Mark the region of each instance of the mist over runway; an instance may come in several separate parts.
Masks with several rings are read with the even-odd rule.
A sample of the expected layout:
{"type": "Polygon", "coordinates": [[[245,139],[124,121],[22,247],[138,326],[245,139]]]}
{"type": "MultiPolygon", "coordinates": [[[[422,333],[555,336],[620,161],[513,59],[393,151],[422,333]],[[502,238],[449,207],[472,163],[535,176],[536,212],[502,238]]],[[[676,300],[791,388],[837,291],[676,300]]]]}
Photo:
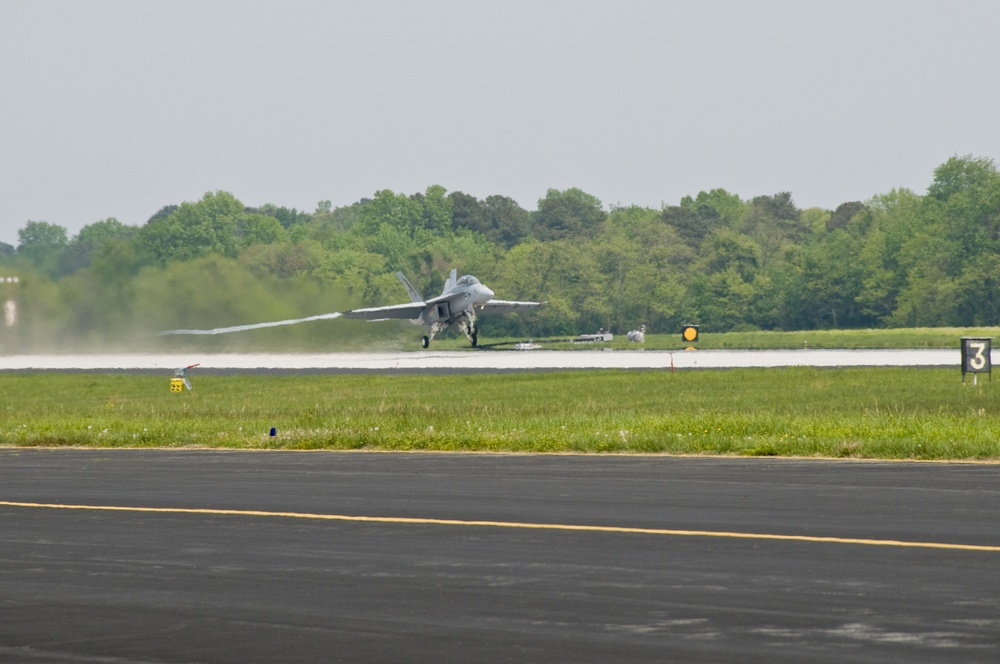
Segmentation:
{"type": "Polygon", "coordinates": [[[494,350],[349,353],[276,353],[248,354],[235,353],[109,354],[73,354],[17,355],[0,357],[0,370],[19,371],[148,371],[171,370],[198,362],[200,371],[252,370],[338,372],[391,371],[445,371],[468,372],[593,369],[707,369],[798,366],[837,367],[909,366],[914,367],[959,367],[960,349],[896,349],[890,350],[802,349],[798,350],[731,350],[663,351],[629,350],[532,351],[494,350]]]}

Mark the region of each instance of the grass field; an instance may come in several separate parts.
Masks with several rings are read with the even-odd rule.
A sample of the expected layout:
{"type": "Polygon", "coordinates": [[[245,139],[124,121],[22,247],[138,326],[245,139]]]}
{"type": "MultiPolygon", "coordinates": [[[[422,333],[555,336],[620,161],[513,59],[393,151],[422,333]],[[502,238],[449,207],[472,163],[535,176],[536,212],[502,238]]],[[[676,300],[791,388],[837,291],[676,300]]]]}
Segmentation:
{"type": "Polygon", "coordinates": [[[196,376],[193,392],[170,393],[168,375],[0,373],[0,444],[24,446],[69,445],[109,447],[190,446],[243,448],[510,451],[522,452],[677,453],[741,455],[783,455],[907,459],[1000,459],[1000,383],[963,384],[956,369],[818,369],[804,368],[671,372],[663,371],[600,371],[432,376],[416,375],[196,376]]]}

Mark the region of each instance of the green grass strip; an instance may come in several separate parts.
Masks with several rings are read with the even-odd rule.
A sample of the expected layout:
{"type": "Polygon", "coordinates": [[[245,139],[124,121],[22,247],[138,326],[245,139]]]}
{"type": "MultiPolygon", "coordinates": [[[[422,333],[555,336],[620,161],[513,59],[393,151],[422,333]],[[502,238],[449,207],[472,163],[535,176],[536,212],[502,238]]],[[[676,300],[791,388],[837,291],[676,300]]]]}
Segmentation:
{"type": "Polygon", "coordinates": [[[1000,460],[1000,383],[962,384],[959,369],[889,368],[825,369],[797,368],[707,371],[592,371],[434,376],[420,375],[194,375],[194,391],[171,394],[168,375],[0,373],[0,444],[20,446],[153,447],[208,447],[254,449],[452,450],[514,452],[653,453],[920,459],[1000,460]]]}

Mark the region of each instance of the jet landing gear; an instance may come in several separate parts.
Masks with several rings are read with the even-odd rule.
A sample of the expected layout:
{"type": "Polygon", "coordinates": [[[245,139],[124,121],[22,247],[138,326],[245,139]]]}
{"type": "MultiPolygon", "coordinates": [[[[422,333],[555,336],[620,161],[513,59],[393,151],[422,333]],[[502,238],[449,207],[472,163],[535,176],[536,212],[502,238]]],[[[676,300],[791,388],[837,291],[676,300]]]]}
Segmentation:
{"type": "MultiPolygon", "coordinates": [[[[474,331],[469,337],[472,347],[477,347],[478,336],[477,331],[474,331]]],[[[424,350],[428,348],[431,340],[430,337],[425,335],[421,339],[421,346],[424,350]]]]}
{"type": "Polygon", "coordinates": [[[445,323],[438,321],[426,326],[425,329],[426,334],[421,338],[421,345],[423,349],[427,349],[430,343],[438,333],[444,330],[449,326],[445,323]]]}
{"type": "Polygon", "coordinates": [[[469,340],[472,347],[477,347],[478,341],[478,328],[474,321],[470,321],[461,323],[461,329],[469,340]]]}
{"type": "MultiPolygon", "coordinates": [[[[461,323],[460,326],[462,331],[470,341],[472,347],[478,347],[478,327],[473,323],[461,323]]],[[[433,324],[421,339],[421,347],[426,350],[438,332],[448,327],[444,325],[436,328],[433,324]]]]}

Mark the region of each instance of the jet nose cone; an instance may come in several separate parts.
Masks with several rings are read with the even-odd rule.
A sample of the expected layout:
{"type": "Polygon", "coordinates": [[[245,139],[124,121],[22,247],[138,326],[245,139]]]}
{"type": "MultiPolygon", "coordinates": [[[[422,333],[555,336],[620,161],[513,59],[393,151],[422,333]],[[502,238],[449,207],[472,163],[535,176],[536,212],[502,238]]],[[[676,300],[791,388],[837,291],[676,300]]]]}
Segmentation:
{"type": "Polygon", "coordinates": [[[487,301],[494,299],[494,291],[493,291],[487,287],[483,286],[483,294],[487,301]]]}

